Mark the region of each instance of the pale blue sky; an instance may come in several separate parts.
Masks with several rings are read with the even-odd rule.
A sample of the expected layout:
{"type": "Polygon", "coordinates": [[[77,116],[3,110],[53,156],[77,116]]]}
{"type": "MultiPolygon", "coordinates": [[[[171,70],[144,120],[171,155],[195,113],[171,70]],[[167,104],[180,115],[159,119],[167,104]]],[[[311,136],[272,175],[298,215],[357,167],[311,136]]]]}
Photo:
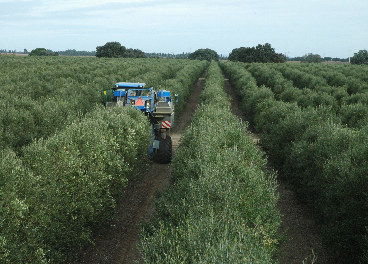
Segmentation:
{"type": "Polygon", "coordinates": [[[345,58],[362,49],[368,49],[368,0],[362,0],[246,0],[211,0],[179,0],[175,1],[159,0],[0,0],[0,49],[23,51],[26,47],[28,51],[41,47],[57,51],[71,49],[92,51],[110,41],[117,41],[127,48],[138,48],[145,52],[181,53],[194,51],[201,48],[210,48],[221,54],[228,55],[234,48],[255,46],[259,44],[270,43],[276,52],[286,54],[290,57],[302,56],[308,52],[323,56],[345,58]]]}

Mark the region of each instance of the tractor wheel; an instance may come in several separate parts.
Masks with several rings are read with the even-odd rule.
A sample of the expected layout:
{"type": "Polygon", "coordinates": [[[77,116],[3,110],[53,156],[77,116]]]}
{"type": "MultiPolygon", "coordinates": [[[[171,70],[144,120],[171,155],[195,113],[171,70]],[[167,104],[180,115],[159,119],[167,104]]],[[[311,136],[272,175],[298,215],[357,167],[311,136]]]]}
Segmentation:
{"type": "Polygon", "coordinates": [[[172,142],[171,137],[167,136],[166,138],[161,141],[160,140],[159,155],[159,163],[170,163],[172,158],[172,142]]]}

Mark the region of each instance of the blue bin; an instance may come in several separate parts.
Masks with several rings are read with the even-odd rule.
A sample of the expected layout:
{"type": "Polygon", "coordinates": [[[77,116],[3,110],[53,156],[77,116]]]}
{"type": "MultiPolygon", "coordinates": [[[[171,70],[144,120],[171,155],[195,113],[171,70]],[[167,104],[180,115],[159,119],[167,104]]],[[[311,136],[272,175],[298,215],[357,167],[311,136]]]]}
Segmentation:
{"type": "Polygon", "coordinates": [[[114,92],[114,96],[118,97],[122,96],[121,97],[125,96],[126,92],[125,90],[115,90],[114,92]]]}

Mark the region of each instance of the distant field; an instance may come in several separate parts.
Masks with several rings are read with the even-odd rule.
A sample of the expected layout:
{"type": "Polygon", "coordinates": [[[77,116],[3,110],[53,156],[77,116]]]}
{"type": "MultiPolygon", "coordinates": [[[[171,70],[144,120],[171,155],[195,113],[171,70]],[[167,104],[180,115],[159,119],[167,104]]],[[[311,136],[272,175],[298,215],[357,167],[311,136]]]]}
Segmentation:
{"type": "MultiPolygon", "coordinates": [[[[325,64],[350,64],[350,62],[333,61],[332,61],[328,61],[324,62],[321,63],[325,64]]],[[[299,61],[287,61],[287,63],[302,63],[299,61]]]]}
{"type": "Polygon", "coordinates": [[[28,56],[28,54],[24,54],[14,53],[0,53],[0,55],[6,55],[21,56],[28,56]]]}

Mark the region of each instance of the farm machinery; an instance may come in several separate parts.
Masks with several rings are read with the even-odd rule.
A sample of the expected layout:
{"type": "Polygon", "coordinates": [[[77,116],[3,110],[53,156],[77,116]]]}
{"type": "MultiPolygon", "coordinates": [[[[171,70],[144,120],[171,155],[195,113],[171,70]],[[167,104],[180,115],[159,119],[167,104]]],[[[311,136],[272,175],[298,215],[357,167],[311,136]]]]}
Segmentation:
{"type": "MultiPolygon", "coordinates": [[[[152,88],[146,88],[144,83],[138,83],[120,82],[115,84],[114,88],[101,91],[103,101],[107,109],[114,107],[125,107],[127,106],[136,108],[149,117],[152,134],[151,142],[148,153],[155,156],[158,162],[163,163],[170,163],[172,156],[172,142],[169,133],[174,123],[174,105],[171,99],[170,91],[162,90],[156,91],[152,88]]],[[[175,100],[178,101],[178,96],[175,94],[175,100]]]]}

